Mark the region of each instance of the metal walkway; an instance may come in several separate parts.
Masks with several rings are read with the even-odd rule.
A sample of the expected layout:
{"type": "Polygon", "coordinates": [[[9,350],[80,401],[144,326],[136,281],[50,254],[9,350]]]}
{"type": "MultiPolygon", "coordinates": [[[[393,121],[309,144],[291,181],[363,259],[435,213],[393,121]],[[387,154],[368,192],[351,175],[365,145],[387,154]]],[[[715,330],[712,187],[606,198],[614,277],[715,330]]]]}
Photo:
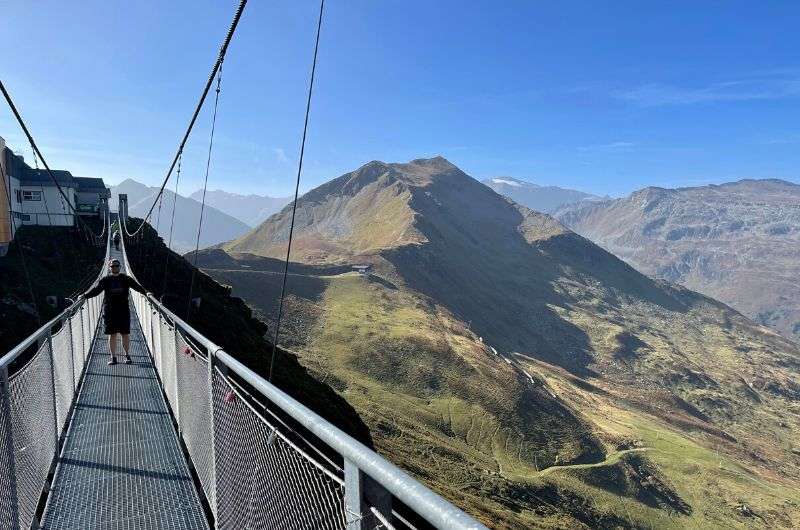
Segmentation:
{"type": "MultiPolygon", "coordinates": [[[[208,524],[160,387],[135,311],[132,310],[131,343],[130,347],[133,364],[108,366],[109,353],[107,340],[100,327],[94,338],[83,385],[78,396],[64,446],[58,460],[56,473],[41,527],[54,530],[69,529],[207,529],[208,524]]],[[[122,258],[120,253],[112,251],[112,257],[122,258]]]]}

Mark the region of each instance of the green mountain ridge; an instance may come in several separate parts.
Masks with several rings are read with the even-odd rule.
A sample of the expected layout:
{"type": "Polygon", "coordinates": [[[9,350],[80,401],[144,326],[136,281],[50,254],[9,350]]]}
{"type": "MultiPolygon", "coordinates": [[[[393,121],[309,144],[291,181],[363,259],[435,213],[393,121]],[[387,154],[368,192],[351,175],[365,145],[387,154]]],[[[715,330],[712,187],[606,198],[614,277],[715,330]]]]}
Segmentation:
{"type": "MultiPolygon", "coordinates": [[[[403,164],[370,163],[309,192],[299,199],[288,300],[284,341],[315,376],[335,387],[368,423],[377,448],[493,527],[713,527],[790,526],[799,523],[800,458],[792,452],[800,425],[799,348],[719,302],[680,287],[650,279],[553,219],[499,196],[440,157],[403,164]],[[356,262],[372,264],[369,276],[346,272],[356,262]]],[[[285,252],[290,212],[287,208],[241,238],[202,255],[199,262],[212,277],[230,285],[269,323],[274,317],[281,270],[276,267],[285,252]]]]}

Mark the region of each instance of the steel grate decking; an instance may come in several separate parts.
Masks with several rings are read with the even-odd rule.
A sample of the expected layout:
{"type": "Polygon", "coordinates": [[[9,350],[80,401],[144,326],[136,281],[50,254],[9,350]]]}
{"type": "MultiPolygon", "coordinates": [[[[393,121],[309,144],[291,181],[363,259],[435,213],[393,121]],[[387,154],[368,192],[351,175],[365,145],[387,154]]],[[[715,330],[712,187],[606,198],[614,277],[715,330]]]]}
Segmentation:
{"type": "Polygon", "coordinates": [[[49,530],[83,529],[208,529],[208,523],[169,414],[138,322],[132,309],[131,344],[132,365],[107,366],[109,352],[106,337],[100,332],[95,336],[84,380],[73,413],[43,517],[42,527],[49,530]]]}

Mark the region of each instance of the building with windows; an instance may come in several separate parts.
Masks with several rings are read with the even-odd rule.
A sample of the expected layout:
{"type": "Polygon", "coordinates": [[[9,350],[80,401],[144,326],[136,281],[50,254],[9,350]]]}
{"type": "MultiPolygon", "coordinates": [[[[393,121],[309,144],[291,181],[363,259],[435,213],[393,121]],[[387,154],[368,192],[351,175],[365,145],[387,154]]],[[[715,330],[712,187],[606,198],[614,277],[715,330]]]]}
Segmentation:
{"type": "Polygon", "coordinates": [[[5,142],[0,136],[0,173],[2,177],[0,216],[0,255],[4,255],[18,228],[23,225],[72,226],[76,223],[73,208],[82,216],[103,216],[108,207],[110,192],[101,178],[86,178],[73,176],[69,171],[53,170],[53,176],[63,191],[62,195],[46,170],[30,168],[21,155],[16,154],[6,146],[5,142]]]}
{"type": "MultiPolygon", "coordinates": [[[[22,225],[65,226],[73,226],[75,222],[72,210],[48,174],[47,170],[31,169],[22,161],[25,170],[13,176],[19,181],[19,188],[15,191],[17,200],[14,209],[19,215],[22,225]]],[[[76,184],[71,173],[67,171],[53,170],[53,175],[72,206],[76,207],[76,184]]],[[[11,153],[14,158],[19,156],[11,153]]]]}
{"type": "Polygon", "coordinates": [[[80,216],[92,216],[103,215],[106,207],[110,198],[110,190],[105,186],[104,182],[101,178],[79,177],[73,177],[76,187],[75,191],[76,195],[76,209],[80,216]]]}
{"type": "Polygon", "coordinates": [[[352,269],[360,274],[365,276],[369,274],[370,270],[372,269],[372,265],[370,264],[358,264],[352,266],[352,269]]]}

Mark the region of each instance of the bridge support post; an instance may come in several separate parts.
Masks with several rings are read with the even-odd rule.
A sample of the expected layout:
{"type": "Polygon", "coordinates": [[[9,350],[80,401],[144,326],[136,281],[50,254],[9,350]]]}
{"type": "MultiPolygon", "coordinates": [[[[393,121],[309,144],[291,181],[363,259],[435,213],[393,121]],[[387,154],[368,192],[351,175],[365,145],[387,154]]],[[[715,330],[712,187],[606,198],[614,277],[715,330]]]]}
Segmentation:
{"type": "Polygon", "coordinates": [[[345,488],[346,530],[366,530],[375,528],[376,518],[372,511],[372,507],[379,512],[381,517],[387,521],[391,521],[391,495],[375,481],[365,474],[353,463],[346,459],[344,460],[345,488]]]}
{"type": "Polygon", "coordinates": [[[84,338],[85,328],[83,320],[84,318],[84,309],[85,301],[79,309],[78,314],[80,318],[80,327],[81,337],[80,346],[81,350],[80,354],[82,357],[85,365],[86,356],[84,351],[85,336],[84,338]]]}
{"type": "Polygon", "coordinates": [[[0,419],[3,422],[5,454],[0,457],[6,459],[9,491],[7,492],[10,512],[10,520],[6,521],[0,520],[0,524],[4,526],[8,523],[11,529],[19,529],[20,525],[18,507],[18,499],[15,455],[13,434],[12,427],[10,386],[8,368],[7,366],[0,366],[0,407],[1,415],[0,419]]]}
{"type": "Polygon", "coordinates": [[[147,346],[151,350],[151,354],[154,348],[153,319],[154,308],[152,306],[149,301],[145,305],[145,309],[147,313],[146,331],[147,335],[145,337],[147,346]],[[147,340],[149,337],[149,343],[147,340]]]}
{"type": "MultiPolygon", "coordinates": [[[[173,351],[170,352],[170,359],[166,362],[171,362],[173,366],[173,376],[174,380],[170,383],[173,387],[177,397],[177,384],[178,378],[177,374],[178,366],[177,362],[179,338],[180,332],[179,333],[177,322],[173,327],[173,342],[174,346],[173,351]]],[[[175,417],[179,434],[181,434],[180,409],[180,399],[175,398],[174,409],[175,417]]]]}
{"type": "Polygon", "coordinates": [[[208,376],[207,381],[209,402],[211,438],[211,478],[212,490],[210,493],[209,505],[211,506],[211,510],[215,517],[217,509],[216,502],[217,477],[216,468],[217,463],[215,442],[216,438],[216,425],[214,405],[214,376],[216,351],[208,348],[208,376]]]}
{"type": "Polygon", "coordinates": [[[70,368],[72,384],[73,400],[77,389],[77,385],[78,381],[75,375],[75,365],[74,348],[72,328],[72,320],[74,313],[64,320],[63,324],[67,329],[69,349],[70,368]]]}
{"type": "Polygon", "coordinates": [[[52,338],[52,330],[48,330],[46,340],[47,347],[49,352],[49,361],[51,373],[51,388],[52,404],[53,426],[54,450],[54,457],[57,458],[59,453],[59,440],[58,421],[57,404],[55,380],[55,365],[52,338]]]}
{"type": "Polygon", "coordinates": [[[362,472],[349,460],[345,459],[344,463],[345,485],[345,494],[344,498],[345,504],[346,530],[367,530],[366,519],[368,507],[364,501],[363,488],[364,485],[362,472]]]}

